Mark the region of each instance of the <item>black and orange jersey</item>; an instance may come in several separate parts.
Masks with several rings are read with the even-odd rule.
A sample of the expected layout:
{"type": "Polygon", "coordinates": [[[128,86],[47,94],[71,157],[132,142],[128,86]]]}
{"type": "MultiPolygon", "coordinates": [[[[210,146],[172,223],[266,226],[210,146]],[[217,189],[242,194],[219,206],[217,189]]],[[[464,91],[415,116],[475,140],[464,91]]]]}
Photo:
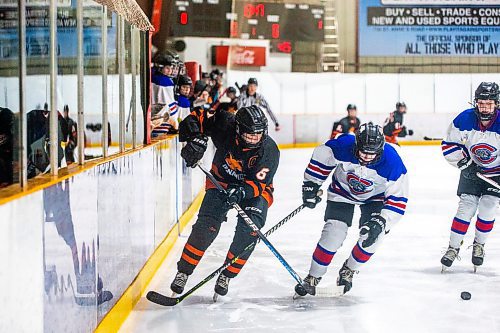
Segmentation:
{"type": "Polygon", "coordinates": [[[352,118],[348,117],[344,117],[339,121],[334,123],[331,134],[330,139],[334,139],[338,134],[353,133],[358,129],[360,125],[360,121],[358,117],[352,118]]]}
{"type": "MultiPolygon", "coordinates": [[[[180,123],[179,134],[181,143],[201,134],[211,137],[216,149],[212,164],[211,172],[226,189],[229,184],[236,184],[244,186],[247,198],[261,196],[271,205],[273,200],[273,178],[278,167],[280,153],[275,141],[267,135],[259,148],[253,149],[244,149],[239,145],[236,133],[235,115],[225,110],[219,110],[213,114],[201,108],[196,108],[180,123]]],[[[206,189],[215,188],[207,178],[206,189]]]]}
{"type": "Polygon", "coordinates": [[[407,133],[406,127],[403,126],[403,113],[397,111],[393,111],[386,120],[383,127],[383,131],[385,136],[386,142],[397,144],[397,137],[406,137],[407,133]]]}

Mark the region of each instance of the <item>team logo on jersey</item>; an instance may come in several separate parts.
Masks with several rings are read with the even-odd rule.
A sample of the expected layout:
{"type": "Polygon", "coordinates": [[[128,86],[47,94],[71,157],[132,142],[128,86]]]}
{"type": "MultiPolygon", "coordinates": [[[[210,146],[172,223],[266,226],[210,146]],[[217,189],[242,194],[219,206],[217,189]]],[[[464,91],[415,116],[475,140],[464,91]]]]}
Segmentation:
{"type": "Polygon", "coordinates": [[[373,182],[369,180],[360,177],[353,173],[349,172],[346,177],[348,185],[353,193],[359,195],[368,193],[373,190],[373,182]]]}
{"type": "Polygon", "coordinates": [[[475,145],[473,145],[470,149],[470,150],[478,159],[478,160],[484,164],[489,164],[496,160],[497,155],[496,153],[497,149],[494,147],[488,144],[484,143],[479,143],[475,145]]]}

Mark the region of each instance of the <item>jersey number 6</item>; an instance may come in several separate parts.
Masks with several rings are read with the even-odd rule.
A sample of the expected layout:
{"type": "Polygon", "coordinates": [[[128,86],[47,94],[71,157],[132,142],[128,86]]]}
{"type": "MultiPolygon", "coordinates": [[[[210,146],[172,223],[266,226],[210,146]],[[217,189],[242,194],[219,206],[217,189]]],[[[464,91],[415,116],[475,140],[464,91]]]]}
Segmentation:
{"type": "Polygon", "coordinates": [[[267,168],[262,168],[256,175],[256,177],[257,179],[262,181],[263,180],[266,178],[267,174],[270,170],[267,168]]]}

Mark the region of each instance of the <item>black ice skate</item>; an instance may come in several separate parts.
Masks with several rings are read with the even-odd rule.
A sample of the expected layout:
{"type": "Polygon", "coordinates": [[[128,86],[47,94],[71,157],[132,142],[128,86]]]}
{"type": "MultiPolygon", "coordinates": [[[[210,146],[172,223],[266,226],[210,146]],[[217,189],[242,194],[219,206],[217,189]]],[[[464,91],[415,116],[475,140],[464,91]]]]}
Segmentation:
{"type": "Polygon", "coordinates": [[[215,294],[214,292],[213,301],[216,302],[217,300],[219,295],[221,296],[225,296],[228,292],[228,285],[230,281],[231,278],[228,277],[222,273],[221,273],[218,278],[216,282],[216,284],[214,288],[215,294]]]}
{"type": "Polygon", "coordinates": [[[173,293],[172,297],[175,297],[183,292],[189,276],[186,274],[181,272],[177,272],[173,282],[172,282],[170,287],[174,294],[173,293]]]}
{"type": "Polygon", "coordinates": [[[442,267],[442,271],[443,273],[446,269],[447,268],[451,267],[452,264],[457,257],[458,259],[459,248],[454,248],[450,246],[449,246],[446,252],[441,259],[442,267]]]}
{"type": "Polygon", "coordinates": [[[474,241],[473,245],[472,256],[472,262],[474,266],[474,272],[476,272],[478,266],[480,266],[483,264],[485,253],[484,248],[484,244],[481,244],[475,241],[474,241]]]}
{"type": "Polygon", "coordinates": [[[353,270],[346,266],[348,261],[346,260],[343,265],[341,269],[339,271],[339,276],[337,280],[337,285],[340,286],[344,286],[344,294],[348,292],[352,287],[352,280],[354,275],[357,271],[353,270]]]}
{"type": "MultiPolygon", "coordinates": [[[[321,277],[315,277],[308,274],[304,279],[303,282],[312,286],[315,287],[318,285],[321,280],[321,277]]],[[[295,287],[295,293],[292,299],[296,299],[303,296],[307,295],[307,292],[302,285],[298,284],[295,287]]]]}

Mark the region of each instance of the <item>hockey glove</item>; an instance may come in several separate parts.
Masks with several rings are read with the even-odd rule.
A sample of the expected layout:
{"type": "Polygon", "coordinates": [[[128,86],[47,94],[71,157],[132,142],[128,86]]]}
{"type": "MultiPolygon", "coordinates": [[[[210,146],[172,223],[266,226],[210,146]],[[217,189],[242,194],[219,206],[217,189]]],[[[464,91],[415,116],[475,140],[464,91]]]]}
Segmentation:
{"type": "Polygon", "coordinates": [[[321,201],[321,197],[319,196],[318,195],[318,191],[320,187],[320,185],[315,183],[311,181],[305,181],[302,186],[302,194],[303,204],[307,207],[312,209],[316,207],[317,204],[321,201]]]}
{"type": "Polygon", "coordinates": [[[198,135],[190,140],[186,145],[186,146],[182,148],[181,153],[181,157],[185,160],[188,167],[195,167],[198,161],[201,160],[207,148],[207,144],[208,138],[203,135],[198,135]]]}
{"type": "Polygon", "coordinates": [[[462,176],[466,179],[471,180],[476,180],[477,178],[476,172],[482,172],[481,168],[475,163],[474,164],[473,160],[470,158],[465,157],[457,163],[457,165],[462,172],[462,176]]]}
{"type": "Polygon", "coordinates": [[[364,236],[367,235],[365,239],[363,240],[362,244],[363,248],[367,248],[374,244],[377,240],[380,234],[385,231],[385,227],[386,223],[385,219],[379,215],[372,217],[369,221],[364,224],[360,230],[360,236],[364,236]]]}
{"type": "Polygon", "coordinates": [[[240,204],[243,199],[245,198],[246,194],[244,188],[238,185],[229,185],[229,186],[226,191],[227,193],[226,204],[226,208],[228,209],[232,208],[234,204],[240,204]]]}

